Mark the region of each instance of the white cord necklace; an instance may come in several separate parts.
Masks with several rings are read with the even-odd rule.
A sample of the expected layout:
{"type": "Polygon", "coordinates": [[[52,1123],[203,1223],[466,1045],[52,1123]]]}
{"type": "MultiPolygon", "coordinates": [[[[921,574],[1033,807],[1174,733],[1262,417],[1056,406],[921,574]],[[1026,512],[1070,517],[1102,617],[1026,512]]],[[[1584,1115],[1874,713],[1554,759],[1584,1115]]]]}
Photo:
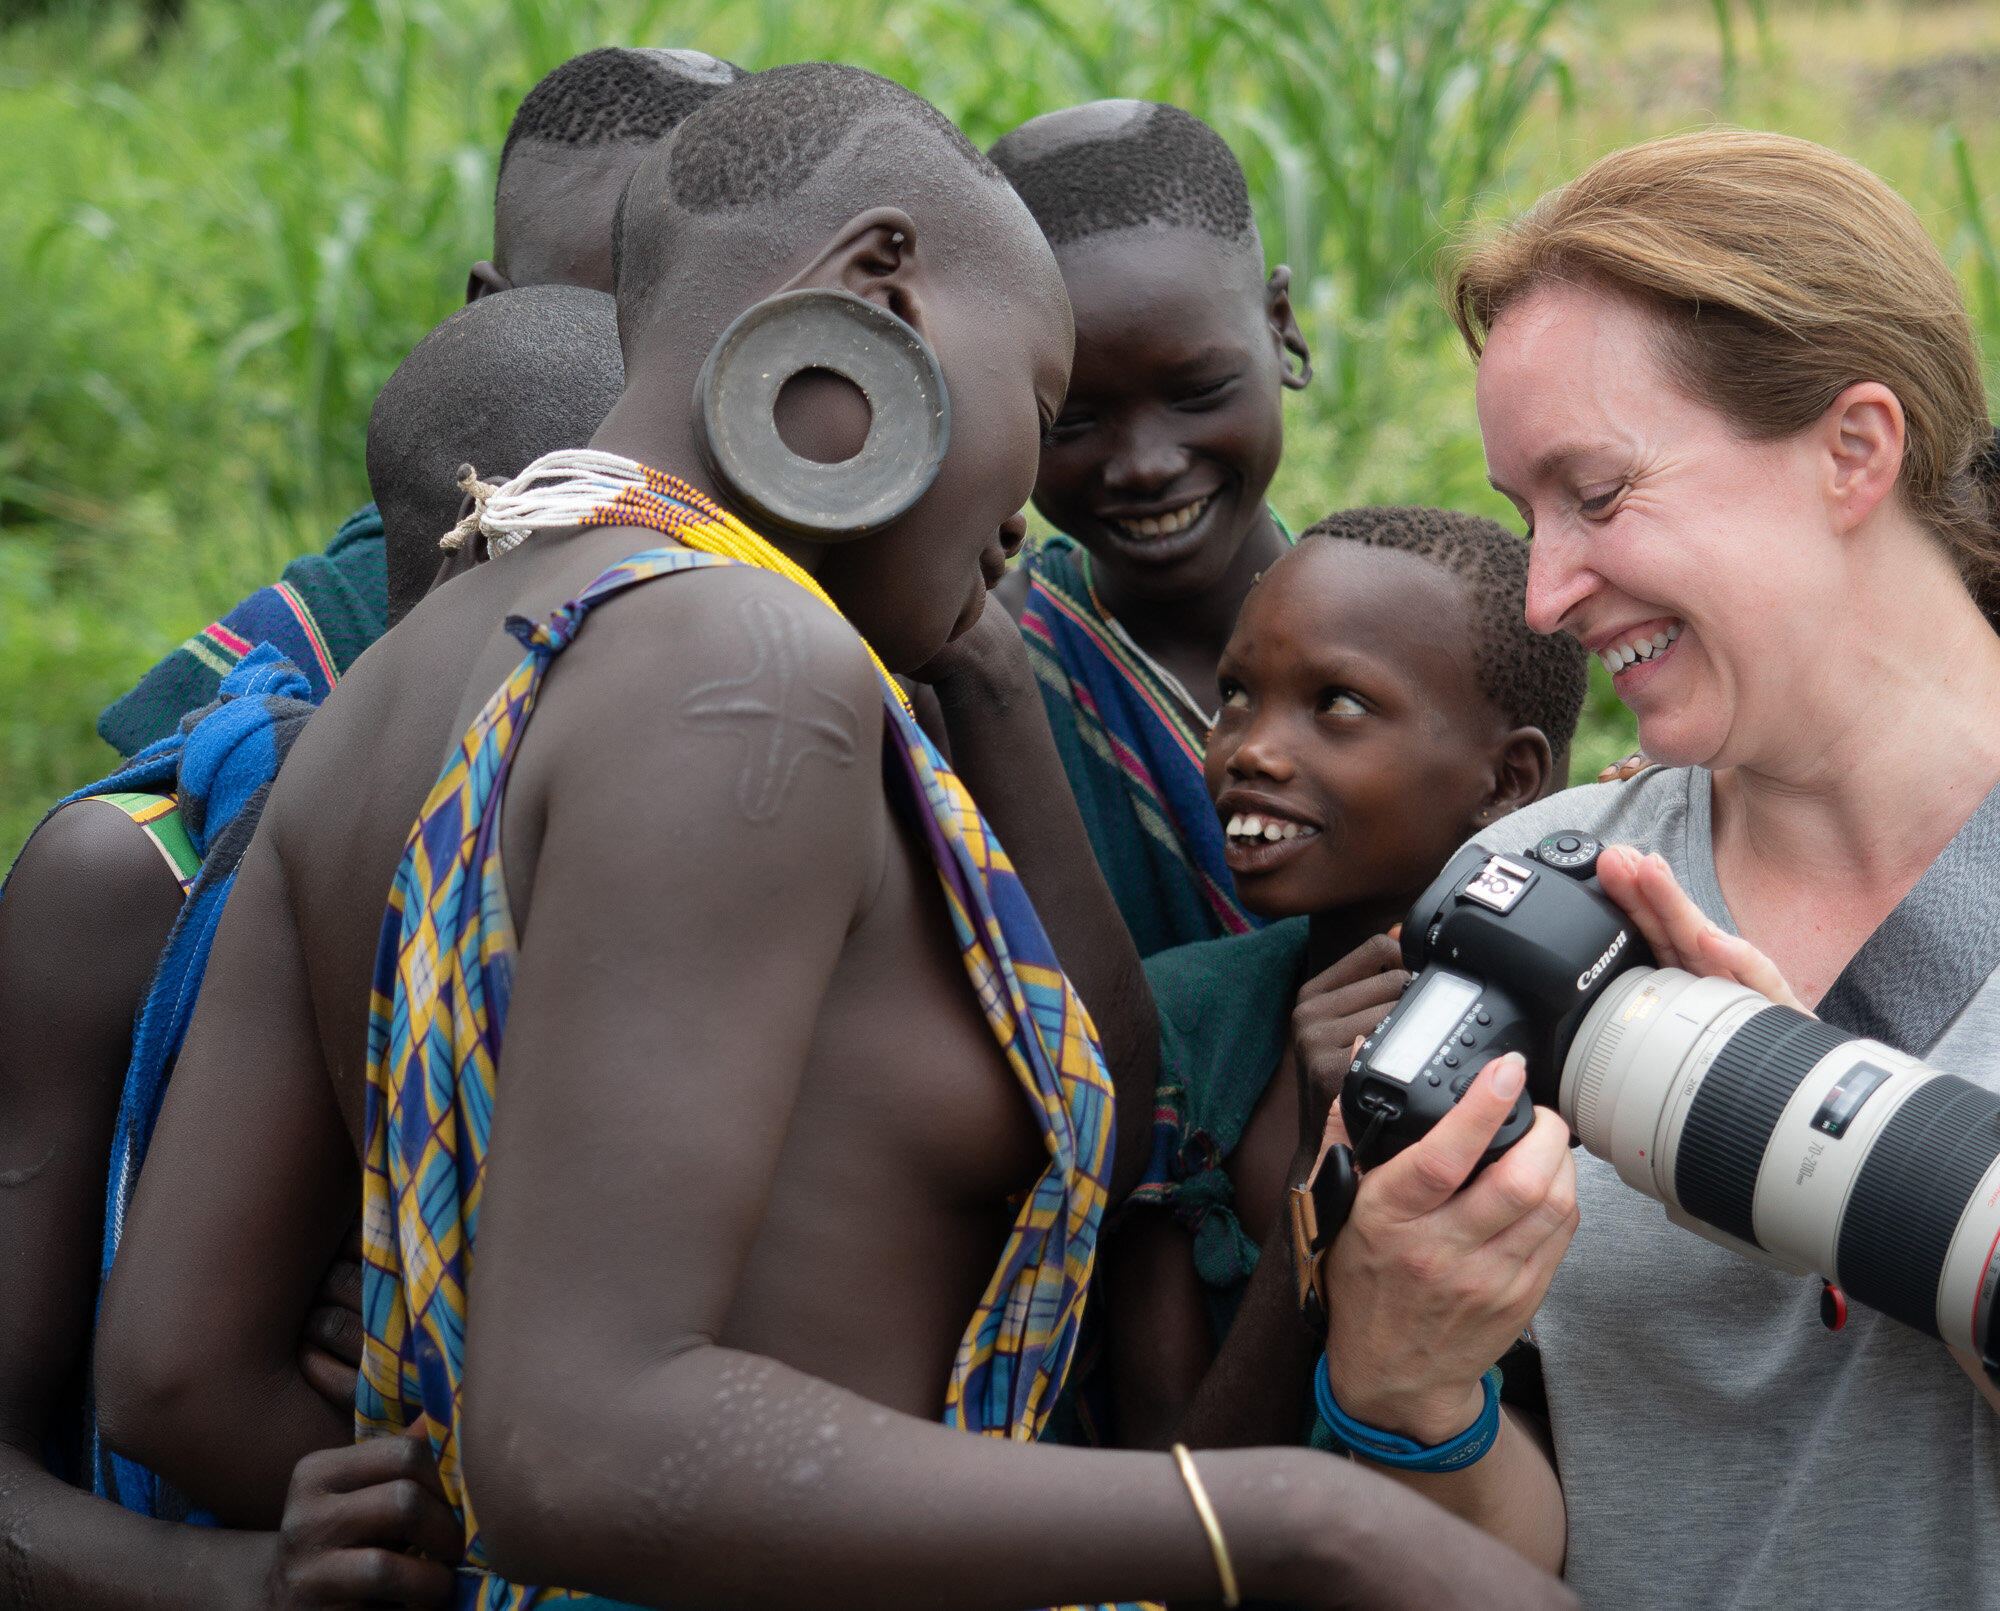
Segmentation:
{"type": "Polygon", "coordinates": [[[499,487],[479,481],[471,465],[460,466],[459,486],[474,499],[474,509],[440,540],[440,547],[455,553],[469,536],[485,534],[490,554],[496,558],[519,546],[536,530],[576,526],[628,490],[644,490],[647,485],[645,468],[635,461],[611,453],[580,449],[554,452],[537,459],[516,476],[499,487]]]}

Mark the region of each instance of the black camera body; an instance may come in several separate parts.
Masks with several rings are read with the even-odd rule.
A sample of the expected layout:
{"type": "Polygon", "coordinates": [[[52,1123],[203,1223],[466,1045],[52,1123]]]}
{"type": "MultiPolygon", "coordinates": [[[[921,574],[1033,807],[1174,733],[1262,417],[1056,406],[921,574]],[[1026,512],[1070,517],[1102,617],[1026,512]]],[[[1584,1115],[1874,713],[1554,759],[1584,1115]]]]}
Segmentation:
{"type": "Polygon", "coordinates": [[[1604,894],[1594,875],[1601,845],[1585,832],[1566,830],[1550,834],[1520,856],[1497,855],[1470,845],[1458,853],[1412,908],[1401,931],[1404,964],[1415,975],[1392,1012],[1362,1045],[1342,1085],[1341,1110],[1360,1165],[1371,1168],[1421,1138],[1452,1109],[1487,1062],[1507,1052],[1520,1052],[1528,1063],[1528,1084],[1480,1164],[1481,1169],[1527,1133],[1533,1122],[1533,1104],[1555,1106],[1564,1058],[1586,1013],[1618,975],[1654,960],[1640,933],[1604,894]]]}

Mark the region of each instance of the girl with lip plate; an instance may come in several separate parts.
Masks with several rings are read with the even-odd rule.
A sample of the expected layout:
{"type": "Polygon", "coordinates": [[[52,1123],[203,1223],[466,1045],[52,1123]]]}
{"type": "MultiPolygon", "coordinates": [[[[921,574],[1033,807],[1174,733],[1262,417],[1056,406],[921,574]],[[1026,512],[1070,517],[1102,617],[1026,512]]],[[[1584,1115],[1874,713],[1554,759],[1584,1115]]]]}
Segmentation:
{"type": "MultiPolygon", "coordinates": [[[[1667,965],[1733,979],[1852,1030],[1850,966],[1877,980],[1888,1018],[1950,971],[1967,980],[1951,1017],[1904,1048],[1978,1086],[2000,1089],[2000,982],[1993,977],[2000,833],[2000,551],[1995,444],[1975,344],[1957,284],[1909,204],[1864,168],[1811,143],[1768,134],[1714,131],[1652,142],[1608,156],[1457,262],[1448,296],[1478,364],[1477,402],[1491,476],[1533,530],[1526,619],[1603,657],[1656,765],[1630,781],[1567,792],[1482,831],[1479,844],[1513,855],[1553,830],[1584,829],[1608,844],[1599,877],[1667,965]]],[[[1435,1448],[1477,1424],[1483,1375],[1533,1317],[1550,1410],[1553,1453],[1506,1436],[1464,1469],[1405,1480],[1545,1564],[1560,1563],[1585,1604],[1607,1607],[1994,1607],[2000,1598],[2000,1402],[1968,1353],[1858,1306],[1838,1333],[1820,1325],[1820,1283],[1761,1266],[1677,1228],[1603,1162],[1570,1150],[1555,1113],[1468,1187],[1458,1188],[1523,1083],[1519,1060],[1491,1064],[1426,1140],[1367,1174],[1330,1258],[1327,1386],[1345,1417],[1435,1448]]]]}
{"type": "Polygon", "coordinates": [[[1267,272],[1242,170],[1220,136],[1172,105],[1115,99],[1043,115],[1004,136],[990,154],[1024,199],[1055,250],[1075,315],[1075,361],[1064,409],[1045,438],[1034,504],[1061,535],[1037,543],[995,591],[1023,629],[1064,764],[1100,863],[1142,956],[1170,946],[1253,929],[1258,921],[1236,900],[1203,779],[1203,750],[1214,714],[1216,664],[1249,587],[1292,541],[1264,498],[1283,451],[1282,390],[1306,385],[1311,361],[1288,302],[1289,269],[1267,272]]]}
{"type": "Polygon", "coordinates": [[[1207,751],[1207,782],[1240,900],[1267,928],[1159,953],[1146,963],[1163,1031],[1153,1160],[1119,1235],[1107,1247],[1106,1285],[1117,1441],[1144,1445],[1297,1442],[1312,1421],[1311,1374],[1319,1349],[1298,1320],[1285,1189],[1315,1161],[1332,1091],[1302,1092],[1294,1073],[1314,1045],[1346,1047],[1384,1018],[1407,980],[1391,928],[1470,833],[1561,787],[1586,685],[1584,652],[1571,640],[1535,635],[1521,619],[1529,564],[1526,544],[1491,520],[1432,508],[1359,508],[1318,522],[1251,592],[1220,662],[1222,705],[1207,751]]]}

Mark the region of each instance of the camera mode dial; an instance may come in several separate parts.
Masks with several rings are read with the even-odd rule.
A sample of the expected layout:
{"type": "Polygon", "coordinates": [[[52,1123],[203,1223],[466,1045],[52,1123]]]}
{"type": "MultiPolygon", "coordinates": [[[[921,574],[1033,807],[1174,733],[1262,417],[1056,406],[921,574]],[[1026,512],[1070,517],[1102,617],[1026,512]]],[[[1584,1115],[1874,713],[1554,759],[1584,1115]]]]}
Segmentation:
{"type": "Polygon", "coordinates": [[[1543,836],[1531,853],[1541,864],[1580,880],[1592,877],[1603,846],[1593,835],[1576,830],[1562,830],[1543,836]]]}

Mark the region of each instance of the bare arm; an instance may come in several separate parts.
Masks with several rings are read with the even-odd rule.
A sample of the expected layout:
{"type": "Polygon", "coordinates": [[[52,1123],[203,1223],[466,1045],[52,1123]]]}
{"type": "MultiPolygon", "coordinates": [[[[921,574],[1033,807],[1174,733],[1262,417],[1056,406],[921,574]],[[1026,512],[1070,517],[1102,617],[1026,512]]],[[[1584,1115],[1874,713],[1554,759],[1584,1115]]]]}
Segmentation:
{"type": "Polygon", "coordinates": [[[242,1606],[264,1563],[263,1542],[150,1520],[62,1482],[43,1467],[44,1440],[64,1391],[77,1388],[88,1356],[103,1227],[108,1158],[136,1014],[181,903],[179,886],[144,832],[112,806],[81,804],[58,813],[29,840],[0,903],[0,1259],[7,1299],[0,1303],[0,1532],[8,1541],[8,1587],[25,1602],[50,1611],[242,1606]]]}
{"type": "Polygon", "coordinates": [[[110,1445],[159,1472],[233,1525],[277,1525],[293,1469],[306,1454],[352,1442],[352,1419],[316,1392],[300,1367],[301,1323],[359,1205],[359,1168],[323,1067],[299,941],[270,831],[283,795],[279,793],[247,852],[216,936],[203,988],[131,1207],[100,1321],[96,1375],[100,1419],[110,1445]]]}
{"type": "MultiPolygon", "coordinates": [[[[543,797],[515,801],[544,828],[502,1059],[468,1328],[463,1439],[467,1476],[495,1567],[519,1581],[554,1582],[645,1602],[972,1610],[1123,1597],[1214,1598],[1217,1573],[1187,1493],[1169,1457],[1068,1450],[971,1436],[891,1410],[771,1360],[716,1344],[759,1229],[825,998],[850,930],[875,898],[889,825],[878,780],[879,723],[861,722],[850,764],[820,760],[769,821],[739,811],[732,747],[632,716],[661,709],[695,666],[727,655],[729,612],[711,609],[609,654],[557,667],[515,777],[549,779],[543,797]]],[[[1202,1467],[1247,1593],[1307,1606],[1565,1605],[1560,1586],[1384,1484],[1301,1450],[1203,1456],[1202,1467]]],[[[828,617],[801,621],[812,685],[865,714],[878,698],[858,646],[828,617]]]]}
{"type": "Polygon", "coordinates": [[[1239,1181],[1237,1209],[1256,1236],[1263,1216],[1260,1256],[1221,1348],[1208,1346],[1209,1328],[1188,1232],[1158,1214],[1107,1248],[1108,1323],[1120,1409],[1119,1442],[1163,1448],[1175,1440],[1206,1448],[1296,1442],[1311,1415],[1310,1372],[1320,1348],[1300,1319],[1289,1219],[1282,1193],[1242,1176],[1258,1149],[1249,1143],[1269,1111],[1296,1110],[1295,1140],[1281,1187],[1304,1183],[1312,1171],[1353,1040],[1372,1032],[1400,996],[1406,978],[1396,940],[1379,934],[1305,983],[1293,1012],[1291,1040],[1228,1166],[1239,1181]]]}
{"type": "Polygon", "coordinates": [[[0,1313],[0,1536],[6,1539],[5,1601],[46,1611],[277,1611],[314,1604],[448,1604],[455,1584],[446,1567],[396,1553],[412,1542],[455,1560],[455,1525],[423,1446],[338,1452],[298,1473],[278,1532],[238,1532],[153,1520],[61,1481],[43,1467],[43,1444],[59,1394],[78,1386],[89,1352],[111,1138],[137,1010],[181,903],[179,888],[146,835],[114,808],[96,806],[64,810],[30,841],[0,906],[0,1139],[0,1257],[8,1273],[0,1313]]]}
{"type": "Polygon", "coordinates": [[[1061,763],[1018,628],[991,595],[977,624],[925,667],[950,736],[952,764],[1007,850],[1065,969],[1095,1022],[1118,1097],[1112,1200],[1123,1198],[1143,1169],[1158,1060],[1158,1018],[1138,954],[1096,860],[1061,763]]]}

